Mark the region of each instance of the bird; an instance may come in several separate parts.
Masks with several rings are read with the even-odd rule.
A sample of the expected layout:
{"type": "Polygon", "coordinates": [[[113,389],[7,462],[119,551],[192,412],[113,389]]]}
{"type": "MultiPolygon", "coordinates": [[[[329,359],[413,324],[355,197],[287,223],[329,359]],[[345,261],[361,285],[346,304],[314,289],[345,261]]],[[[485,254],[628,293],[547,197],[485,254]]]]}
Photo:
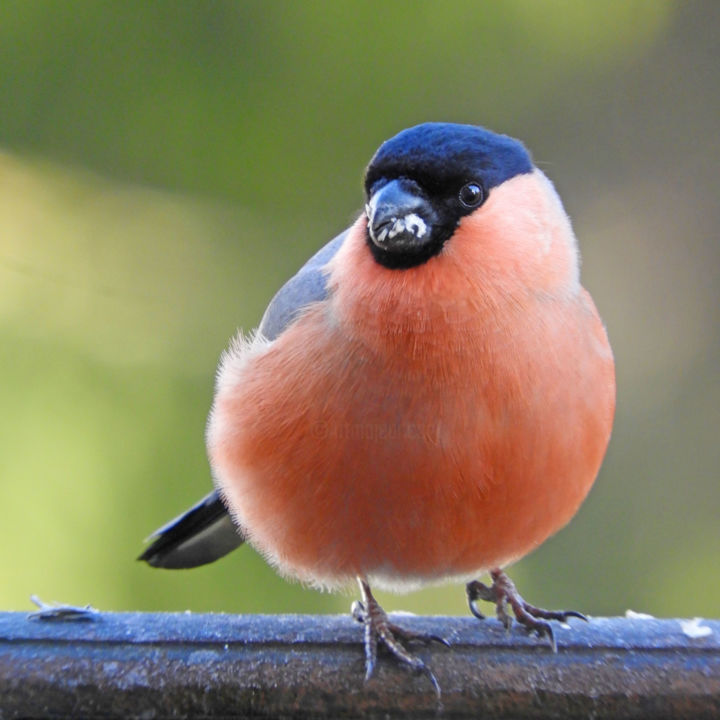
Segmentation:
{"type": "Polygon", "coordinates": [[[436,583],[463,582],[471,614],[483,620],[477,601],[489,601],[507,629],[515,621],[557,647],[550,621],[586,617],[576,611],[547,611],[527,603],[504,570],[569,523],[593,485],[609,443],[615,407],[615,365],[606,330],[591,297],[580,283],[578,246],[571,224],[553,184],[534,163],[523,142],[477,125],[428,122],[403,130],[380,145],[364,171],[364,206],[351,226],[320,249],[273,297],[254,333],[237,335],[221,356],[205,439],[215,489],[196,505],[155,532],[140,559],[160,568],[187,568],[212,562],[247,541],[282,575],[322,589],[336,590],[358,582],[361,599],[352,606],[352,617],[364,626],[365,678],[372,676],[380,644],[402,664],[434,676],[426,663],[406,646],[414,639],[445,641],[437,635],[420,637],[393,622],[374,597],[372,587],[401,592],[436,583]],[[489,572],[491,585],[478,580],[489,572]]]}

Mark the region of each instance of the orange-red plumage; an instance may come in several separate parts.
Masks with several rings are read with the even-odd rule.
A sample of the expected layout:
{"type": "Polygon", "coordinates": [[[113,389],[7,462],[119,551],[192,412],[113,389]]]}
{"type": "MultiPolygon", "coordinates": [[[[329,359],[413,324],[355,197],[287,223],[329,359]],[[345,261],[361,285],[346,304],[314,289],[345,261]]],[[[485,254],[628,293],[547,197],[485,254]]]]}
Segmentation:
{"type": "Polygon", "coordinates": [[[441,254],[404,273],[378,266],[365,243],[366,217],[361,215],[329,267],[329,299],[312,305],[272,343],[239,344],[223,358],[208,436],[210,456],[217,481],[248,538],[284,573],[332,587],[362,576],[377,584],[396,587],[457,576],[467,577],[520,558],[569,521],[591,487],[608,443],[614,407],[614,365],[606,336],[590,296],[579,286],[577,253],[570,225],[549,182],[538,170],[515,177],[494,190],[482,210],[464,218],[441,254]]]}

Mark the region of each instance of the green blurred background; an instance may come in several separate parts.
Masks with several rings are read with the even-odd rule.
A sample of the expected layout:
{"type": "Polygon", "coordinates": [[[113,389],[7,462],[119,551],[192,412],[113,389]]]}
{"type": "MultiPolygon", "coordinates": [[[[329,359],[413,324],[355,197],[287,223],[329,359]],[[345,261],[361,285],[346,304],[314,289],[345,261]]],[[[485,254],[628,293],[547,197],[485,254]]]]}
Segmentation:
{"type": "MultiPolygon", "coordinates": [[[[584,257],[584,276],[608,327],[618,367],[618,410],[611,447],[596,487],[572,524],[512,570],[522,592],[535,603],[617,615],[629,608],[664,615],[720,615],[719,348],[720,3],[659,0],[505,0],[501,2],[192,2],[3,0],[0,4],[0,562],[0,608],[28,609],[30,595],[112,610],[187,609],[241,612],[346,611],[350,597],[321,594],[283,581],[247,546],[212,566],[187,572],[157,571],[135,562],[144,536],[210,489],[203,435],[217,357],[237,328],[252,329],[273,293],[309,254],[349,223],[362,204],[361,179],[364,166],[380,142],[408,125],[432,119],[478,123],[522,138],[557,186],[576,227],[584,257]]],[[[387,607],[450,614],[465,612],[463,587],[453,586],[385,600],[387,607]]]]}

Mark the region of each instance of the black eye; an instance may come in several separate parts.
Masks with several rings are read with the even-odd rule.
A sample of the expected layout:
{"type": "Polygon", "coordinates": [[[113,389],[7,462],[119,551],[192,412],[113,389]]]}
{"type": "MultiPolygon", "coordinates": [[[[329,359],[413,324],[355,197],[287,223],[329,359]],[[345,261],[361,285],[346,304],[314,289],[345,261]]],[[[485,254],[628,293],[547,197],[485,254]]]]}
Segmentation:
{"type": "Polygon", "coordinates": [[[484,201],[484,192],[482,186],[475,182],[470,182],[462,187],[459,193],[459,201],[466,207],[471,208],[479,206],[484,201]]]}

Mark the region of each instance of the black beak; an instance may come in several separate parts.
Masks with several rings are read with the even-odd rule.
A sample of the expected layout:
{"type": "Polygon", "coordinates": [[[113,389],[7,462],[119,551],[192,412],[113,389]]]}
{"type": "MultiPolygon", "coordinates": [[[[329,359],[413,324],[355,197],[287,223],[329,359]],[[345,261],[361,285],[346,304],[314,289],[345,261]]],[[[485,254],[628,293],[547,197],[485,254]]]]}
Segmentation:
{"type": "Polygon", "coordinates": [[[416,184],[407,179],[396,179],[387,183],[372,195],[365,208],[368,221],[368,230],[369,238],[377,249],[385,253],[409,255],[424,254],[425,250],[433,241],[433,227],[436,220],[436,214],[429,202],[424,198],[416,184]]]}

